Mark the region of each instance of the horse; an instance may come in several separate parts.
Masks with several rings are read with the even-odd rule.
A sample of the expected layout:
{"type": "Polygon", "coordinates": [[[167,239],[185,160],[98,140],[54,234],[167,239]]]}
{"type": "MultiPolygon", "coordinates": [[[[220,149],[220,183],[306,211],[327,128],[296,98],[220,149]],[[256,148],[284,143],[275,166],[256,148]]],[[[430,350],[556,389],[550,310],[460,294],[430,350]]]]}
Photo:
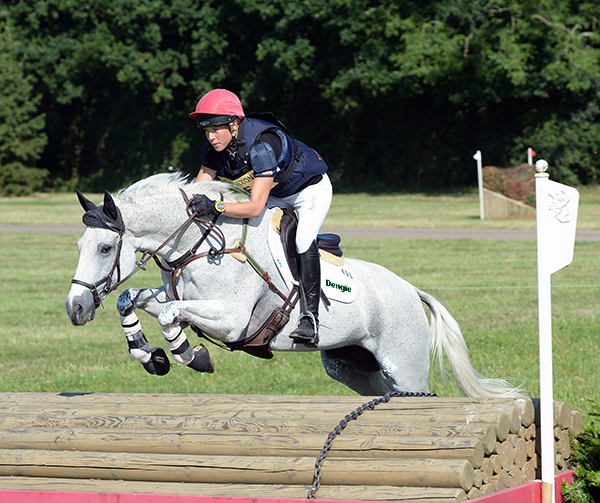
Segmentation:
{"type": "Polygon", "coordinates": [[[283,246],[274,222],[282,212],[271,199],[260,217],[244,220],[221,215],[208,222],[190,213],[189,199],[195,194],[205,194],[212,199],[234,202],[248,197],[220,181],[192,182],[179,173],[162,173],[145,178],[114,194],[105,191],[103,202],[95,205],[78,191],[86,229],[78,242],[79,260],[65,304],[67,313],[73,325],[82,326],[94,319],[96,311],[106,296],[146,265],[151,257],[161,266],[163,284],[155,288],[129,288],[118,295],[117,306],[130,354],[139,361],[149,373],[163,375],[169,371],[170,359],[161,346],[150,348],[135,310],[141,309],[157,319],[174,362],[200,372],[214,372],[212,359],[203,343],[191,347],[185,331],[190,327],[199,335],[234,350],[241,349],[265,358],[272,356],[272,351],[319,351],[326,374],[361,395],[379,396],[396,392],[428,393],[430,361],[437,359],[444,375],[448,374],[443,361],[445,352],[453,376],[462,394],[471,397],[520,397],[522,391],[504,379],[482,377],[472,366],[468,349],[458,323],[438,300],[382,266],[362,260],[322,252],[322,292],[318,343],[313,345],[298,344],[289,337],[301,314],[296,283],[282,252],[283,246]],[[245,342],[266,333],[262,345],[246,347],[245,342]],[[276,318],[279,323],[267,324],[269,318],[276,318]]]}

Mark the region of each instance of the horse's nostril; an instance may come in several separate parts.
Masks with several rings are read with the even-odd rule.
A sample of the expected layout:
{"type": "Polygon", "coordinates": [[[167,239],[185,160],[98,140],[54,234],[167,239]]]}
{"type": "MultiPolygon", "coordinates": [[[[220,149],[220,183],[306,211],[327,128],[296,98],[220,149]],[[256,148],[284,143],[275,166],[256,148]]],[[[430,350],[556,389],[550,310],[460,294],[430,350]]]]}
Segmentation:
{"type": "Polygon", "coordinates": [[[81,323],[83,310],[83,306],[80,304],[76,304],[72,306],[71,307],[70,312],[68,313],[73,325],[80,325],[81,323]]]}
{"type": "Polygon", "coordinates": [[[65,302],[66,312],[73,325],[78,326],[82,326],[93,319],[95,315],[95,312],[92,295],[89,291],[85,291],[81,294],[71,291],[67,297],[65,302]]]}

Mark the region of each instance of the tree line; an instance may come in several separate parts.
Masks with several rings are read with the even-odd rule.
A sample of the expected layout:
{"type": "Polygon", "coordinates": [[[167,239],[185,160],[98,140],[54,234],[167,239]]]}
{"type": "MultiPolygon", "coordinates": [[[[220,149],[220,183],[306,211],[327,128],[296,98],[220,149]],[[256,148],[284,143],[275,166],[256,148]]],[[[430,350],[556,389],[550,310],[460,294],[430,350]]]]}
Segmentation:
{"type": "Polygon", "coordinates": [[[204,135],[188,117],[202,93],[219,86],[238,93],[246,111],[273,111],[299,139],[315,148],[327,161],[336,190],[368,189],[399,190],[456,188],[476,184],[474,152],[482,149],[485,163],[508,167],[524,163],[527,146],[549,161],[554,179],[573,184],[595,184],[600,180],[600,161],[597,154],[600,131],[600,5],[594,1],[554,0],[443,0],[427,2],[416,0],[80,0],[4,0],[0,6],[0,194],[21,194],[42,189],[113,190],[169,167],[196,175],[204,135]]]}

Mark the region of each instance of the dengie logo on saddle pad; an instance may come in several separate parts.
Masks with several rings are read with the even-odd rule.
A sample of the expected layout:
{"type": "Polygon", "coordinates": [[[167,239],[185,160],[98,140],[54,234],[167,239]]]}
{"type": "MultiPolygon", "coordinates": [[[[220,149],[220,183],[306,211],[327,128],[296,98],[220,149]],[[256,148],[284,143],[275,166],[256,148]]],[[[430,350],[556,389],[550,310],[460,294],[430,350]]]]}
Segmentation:
{"type": "Polygon", "coordinates": [[[329,299],[337,300],[341,302],[348,303],[353,302],[356,296],[355,290],[354,281],[350,272],[345,265],[337,266],[322,258],[321,263],[321,269],[322,289],[329,299]]]}
{"type": "MultiPolygon", "coordinates": [[[[323,291],[329,300],[333,300],[345,303],[349,303],[353,302],[356,296],[355,282],[351,273],[345,261],[341,258],[320,249],[321,259],[321,286],[323,291]]],[[[279,233],[271,226],[269,229],[269,247],[275,263],[287,287],[292,288],[294,281],[288,266],[279,233]]]]}
{"type": "Polygon", "coordinates": [[[325,282],[325,286],[334,288],[342,291],[342,293],[351,291],[351,287],[347,285],[340,285],[332,282],[328,279],[326,279],[325,282]]]}

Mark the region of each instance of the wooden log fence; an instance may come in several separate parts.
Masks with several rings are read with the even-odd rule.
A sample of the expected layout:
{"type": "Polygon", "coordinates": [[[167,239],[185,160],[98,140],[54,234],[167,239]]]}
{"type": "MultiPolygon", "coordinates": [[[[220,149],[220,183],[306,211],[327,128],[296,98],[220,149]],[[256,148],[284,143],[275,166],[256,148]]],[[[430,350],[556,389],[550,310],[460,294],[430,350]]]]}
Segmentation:
{"type": "MultiPolygon", "coordinates": [[[[373,397],[332,397],[217,395],[0,393],[0,488],[7,490],[38,490],[290,498],[304,499],[313,483],[315,463],[329,434],[343,418],[373,397]]],[[[458,502],[510,488],[539,478],[539,401],[526,399],[431,398],[394,398],[360,414],[335,438],[324,462],[317,499],[422,502],[458,502]]],[[[581,416],[562,401],[554,404],[557,472],[567,469],[571,450],[568,428],[576,435],[582,430],[581,416]]]]}

